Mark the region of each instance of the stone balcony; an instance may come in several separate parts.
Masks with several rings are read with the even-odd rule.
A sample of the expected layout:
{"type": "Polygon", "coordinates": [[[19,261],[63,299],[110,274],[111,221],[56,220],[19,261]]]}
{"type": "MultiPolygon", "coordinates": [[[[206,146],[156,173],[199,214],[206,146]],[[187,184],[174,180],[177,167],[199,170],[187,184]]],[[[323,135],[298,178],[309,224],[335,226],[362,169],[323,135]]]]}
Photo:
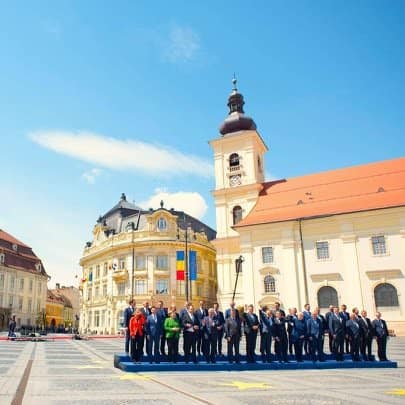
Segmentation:
{"type": "Polygon", "coordinates": [[[126,281],[128,278],[128,270],[124,269],[116,269],[118,270],[114,270],[112,276],[114,281],[126,281]]]}

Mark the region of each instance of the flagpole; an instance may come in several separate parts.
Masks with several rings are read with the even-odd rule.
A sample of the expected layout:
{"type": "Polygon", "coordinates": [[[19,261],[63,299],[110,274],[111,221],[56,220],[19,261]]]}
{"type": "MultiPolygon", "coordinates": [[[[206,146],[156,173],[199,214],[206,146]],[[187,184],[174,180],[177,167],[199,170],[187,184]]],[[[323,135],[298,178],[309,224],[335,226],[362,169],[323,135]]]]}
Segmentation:
{"type": "Polygon", "coordinates": [[[186,224],[185,233],[185,290],[186,300],[188,303],[189,299],[189,276],[188,249],[188,228],[186,224]]]}

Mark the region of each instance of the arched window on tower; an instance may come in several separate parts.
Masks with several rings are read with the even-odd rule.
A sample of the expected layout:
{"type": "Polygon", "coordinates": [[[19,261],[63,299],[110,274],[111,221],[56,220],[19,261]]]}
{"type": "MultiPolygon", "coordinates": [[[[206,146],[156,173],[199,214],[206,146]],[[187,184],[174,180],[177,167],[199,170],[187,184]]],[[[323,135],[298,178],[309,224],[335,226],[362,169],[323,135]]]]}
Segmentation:
{"type": "Polygon", "coordinates": [[[242,208],[239,206],[235,206],[233,209],[232,214],[233,212],[233,225],[235,225],[239,222],[241,221],[242,217],[242,208]]]}
{"type": "Polygon", "coordinates": [[[264,289],[265,293],[275,293],[276,291],[275,281],[274,277],[270,275],[266,275],[264,278],[264,289]]]}
{"type": "Polygon", "coordinates": [[[233,171],[239,169],[240,161],[239,155],[236,153],[232,153],[229,158],[229,161],[230,171],[233,171]]]}
{"type": "Polygon", "coordinates": [[[383,283],[376,286],[374,290],[374,294],[375,302],[377,308],[382,307],[398,307],[399,305],[398,296],[396,288],[391,284],[387,283],[383,283]]]}
{"type": "Polygon", "coordinates": [[[338,306],[338,295],[336,290],[332,287],[328,286],[324,286],[319,289],[317,294],[318,298],[318,306],[321,308],[327,308],[331,305],[336,306],[338,306]]]}

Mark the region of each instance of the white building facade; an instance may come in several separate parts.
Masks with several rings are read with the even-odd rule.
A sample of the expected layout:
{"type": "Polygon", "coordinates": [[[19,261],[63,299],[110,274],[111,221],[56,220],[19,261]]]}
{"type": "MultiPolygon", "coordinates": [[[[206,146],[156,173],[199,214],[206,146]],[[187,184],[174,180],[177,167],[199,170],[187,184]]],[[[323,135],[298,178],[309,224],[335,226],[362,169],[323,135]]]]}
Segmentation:
{"type": "Polygon", "coordinates": [[[210,142],[214,152],[215,184],[214,194],[217,222],[217,237],[213,242],[217,250],[218,284],[218,299],[222,307],[227,307],[234,293],[236,274],[235,260],[241,256],[244,260],[235,293],[236,304],[271,305],[278,300],[284,307],[295,307],[301,310],[306,303],[326,309],[330,305],[346,304],[350,310],[354,307],[367,310],[371,318],[378,309],[397,334],[405,334],[405,301],[402,293],[405,288],[405,158],[270,182],[264,182],[263,165],[266,146],[256,129],[256,125],[243,111],[243,96],[234,88],[227,102],[231,112],[220,128],[222,136],[210,142]]]}

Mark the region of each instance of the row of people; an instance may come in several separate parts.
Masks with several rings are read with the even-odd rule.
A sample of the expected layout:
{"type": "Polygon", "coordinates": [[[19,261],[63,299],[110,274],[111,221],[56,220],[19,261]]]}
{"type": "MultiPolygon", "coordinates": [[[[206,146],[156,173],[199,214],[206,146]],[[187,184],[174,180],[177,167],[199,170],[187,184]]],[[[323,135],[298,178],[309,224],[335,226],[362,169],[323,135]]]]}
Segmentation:
{"type": "Polygon", "coordinates": [[[346,351],[350,352],[354,361],[360,361],[360,353],[365,361],[373,359],[371,349],[373,338],[377,339],[379,360],[386,360],[386,344],[388,333],[387,326],[380,313],[376,313],[376,319],[371,322],[364,310],[360,315],[357,308],[353,309],[352,314],[347,313],[345,305],[340,309],[332,306],[325,315],[321,315],[318,308],[311,312],[309,305],[305,305],[304,310],[298,313],[295,308],[291,308],[287,316],[278,302],[273,309],[265,307],[259,309],[259,316],[254,313],[254,307],[250,305],[240,314],[233,301],[225,312],[220,311],[217,303],[207,311],[202,300],[199,307],[196,311],[191,303],[187,303],[178,314],[174,305],[167,313],[163,307],[163,302],[159,302],[158,306],[149,308],[146,302],[142,308],[136,309],[135,302],[131,301],[124,314],[127,327],[125,349],[128,353],[130,346],[132,360],[140,363],[145,346],[150,362],[159,362],[160,354],[165,355],[165,347],[167,342],[168,354],[168,361],[177,362],[180,332],[183,332],[183,344],[184,360],[197,362],[197,355],[203,354],[208,362],[215,363],[217,354],[222,355],[222,341],[224,336],[227,342],[228,362],[239,362],[239,347],[242,335],[246,336],[246,362],[255,362],[255,353],[257,338],[260,331],[260,352],[263,363],[273,361],[271,350],[273,341],[276,358],[279,362],[288,362],[288,352],[295,354],[296,361],[303,362],[303,352],[310,355],[313,361],[324,361],[324,335],[329,334],[330,350],[338,361],[343,360],[345,339],[347,344],[346,351]]]}

